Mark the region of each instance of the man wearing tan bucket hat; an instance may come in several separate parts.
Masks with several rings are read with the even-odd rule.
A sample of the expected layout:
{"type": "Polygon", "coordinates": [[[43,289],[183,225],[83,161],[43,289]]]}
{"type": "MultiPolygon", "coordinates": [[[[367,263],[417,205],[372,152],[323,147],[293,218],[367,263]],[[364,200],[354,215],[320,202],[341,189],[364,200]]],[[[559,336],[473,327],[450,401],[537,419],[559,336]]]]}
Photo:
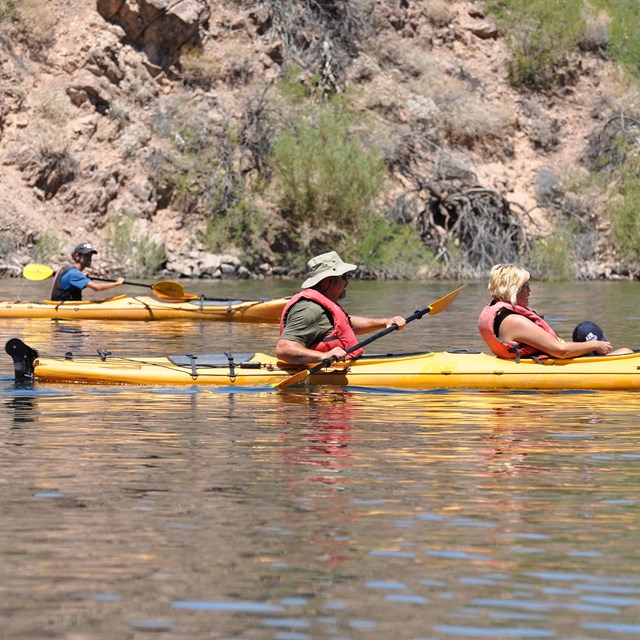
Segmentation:
{"type": "Polygon", "coordinates": [[[308,276],[302,284],[302,290],[293,296],[283,310],[280,326],[281,334],[276,347],[276,355],[280,360],[292,364],[306,365],[328,358],[342,359],[359,357],[362,353],[362,349],[355,350],[347,356],[346,350],[359,342],[355,335],[387,327],[394,324],[401,330],[407,322],[400,316],[389,318],[372,318],[348,315],[337,301],[345,297],[349,280],[346,274],[357,269],[357,265],[343,262],[334,250],[312,258],[307,264],[309,271],[308,276]]]}

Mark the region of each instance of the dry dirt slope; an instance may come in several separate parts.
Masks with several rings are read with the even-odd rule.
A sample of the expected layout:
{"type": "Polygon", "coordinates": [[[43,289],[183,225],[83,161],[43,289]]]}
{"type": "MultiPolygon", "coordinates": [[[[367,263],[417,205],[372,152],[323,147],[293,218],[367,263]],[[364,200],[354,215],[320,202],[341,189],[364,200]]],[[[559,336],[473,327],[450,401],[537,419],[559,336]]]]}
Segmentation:
{"type": "MultiPolygon", "coordinates": [[[[198,242],[199,227],[186,225],[152,193],[144,163],[144,147],[154,142],[145,124],[154,101],[185,91],[180,78],[148,74],[143,52],[123,42],[122,32],[99,16],[93,1],[48,1],[52,39],[36,56],[23,41],[0,40],[3,97],[0,147],[3,206],[0,212],[0,247],[2,262],[15,270],[37,257],[33,242],[45,235],[57,240],[63,254],[80,239],[90,238],[98,244],[104,242],[105,224],[122,210],[142,217],[143,233],[166,243],[170,262],[188,264],[207,251],[198,242]],[[127,109],[130,126],[124,131],[89,101],[75,106],[68,98],[69,88],[97,57],[112,57],[124,78],[108,87],[112,105],[127,109]],[[67,149],[78,166],[73,183],[64,185],[52,196],[38,185],[39,168],[31,155],[36,148],[67,149]],[[122,139],[135,130],[138,147],[131,152],[122,139]],[[132,98],[133,87],[141,92],[141,83],[147,95],[144,101],[132,98]]],[[[606,117],[601,106],[609,103],[616,75],[612,66],[595,57],[584,56],[576,84],[557,95],[522,95],[505,84],[507,54],[504,37],[478,37],[487,21],[474,3],[425,1],[408,3],[373,3],[385,7],[387,16],[404,10],[403,21],[412,27],[382,29],[357,62],[345,72],[346,84],[353,83],[362,108],[377,109],[386,106],[385,118],[396,124],[412,127],[415,111],[410,105],[423,104],[429,82],[440,111],[449,111],[443,144],[477,175],[480,185],[497,190],[523,210],[530,212],[542,231],[551,232],[554,213],[536,205],[536,184],[542,169],[561,176],[576,168],[587,137],[606,117]],[[354,70],[366,57],[375,61],[366,83],[354,70]],[[413,64],[423,82],[409,80],[405,69],[413,64]],[[474,88],[471,95],[461,89],[461,79],[474,88]],[[374,58],[383,51],[385,62],[374,58]]],[[[224,74],[210,91],[230,114],[237,114],[247,94],[278,73],[278,67],[264,55],[273,44],[271,35],[259,34],[238,3],[213,2],[204,47],[227,52],[238,43],[250,51],[248,82],[240,88],[224,83],[224,74]]],[[[606,264],[588,266],[597,276],[611,271],[606,264]]],[[[201,92],[192,94],[194,102],[202,98],[201,92]]]]}

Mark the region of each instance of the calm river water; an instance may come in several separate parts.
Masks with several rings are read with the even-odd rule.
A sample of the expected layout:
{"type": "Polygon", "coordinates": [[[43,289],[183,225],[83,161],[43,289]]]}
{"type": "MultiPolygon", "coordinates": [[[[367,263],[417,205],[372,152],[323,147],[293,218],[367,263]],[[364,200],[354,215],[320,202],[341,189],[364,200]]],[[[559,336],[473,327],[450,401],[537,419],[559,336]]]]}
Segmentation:
{"type": "MultiPolygon", "coordinates": [[[[288,389],[284,391],[60,385],[15,386],[10,358],[1,351],[0,362],[0,636],[7,640],[126,640],[142,638],[256,640],[454,640],[462,638],[596,640],[640,637],[640,395],[632,392],[401,392],[360,389],[288,389]]],[[[273,351],[278,329],[228,324],[66,322],[3,320],[1,342],[15,335],[46,354],[91,353],[101,347],[120,355],[156,355],[233,350],[273,351]]],[[[640,283],[533,284],[532,303],[565,336],[577,322],[589,318],[601,324],[615,346],[640,347],[640,283]]],[[[472,283],[445,314],[424,318],[368,347],[369,353],[456,348],[482,349],[474,323],[486,299],[484,283],[472,283]]],[[[455,282],[353,283],[345,305],[352,314],[407,315],[456,288],[455,282]]],[[[295,291],[292,282],[193,282],[184,286],[195,293],[274,297],[295,291]]],[[[48,296],[50,283],[3,280],[1,297],[39,300],[48,296]]]]}

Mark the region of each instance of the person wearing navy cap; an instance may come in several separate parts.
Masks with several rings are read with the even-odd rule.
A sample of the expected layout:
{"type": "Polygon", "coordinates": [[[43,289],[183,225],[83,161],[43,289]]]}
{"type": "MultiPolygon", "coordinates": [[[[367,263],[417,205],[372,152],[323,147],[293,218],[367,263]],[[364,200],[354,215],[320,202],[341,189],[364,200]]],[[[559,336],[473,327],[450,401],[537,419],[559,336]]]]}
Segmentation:
{"type": "Polygon", "coordinates": [[[625,348],[613,349],[612,344],[605,338],[602,330],[594,322],[585,322],[578,325],[574,331],[572,341],[563,341],[543,317],[528,307],[531,293],[530,272],[516,264],[497,264],[490,270],[488,290],[492,300],[481,312],[478,322],[478,328],[483,339],[496,356],[507,359],[534,358],[540,357],[567,358],[589,355],[617,355],[631,353],[631,349],[625,348]]]}
{"type": "Polygon", "coordinates": [[[92,258],[97,252],[90,243],[86,242],[77,245],[71,254],[73,263],[60,268],[56,274],[52,287],[51,300],[56,301],[82,301],[82,293],[84,288],[88,288],[94,291],[102,291],[111,289],[124,284],[124,278],[120,277],[113,282],[95,282],[83,273],[86,268],[91,266],[92,258]]]}

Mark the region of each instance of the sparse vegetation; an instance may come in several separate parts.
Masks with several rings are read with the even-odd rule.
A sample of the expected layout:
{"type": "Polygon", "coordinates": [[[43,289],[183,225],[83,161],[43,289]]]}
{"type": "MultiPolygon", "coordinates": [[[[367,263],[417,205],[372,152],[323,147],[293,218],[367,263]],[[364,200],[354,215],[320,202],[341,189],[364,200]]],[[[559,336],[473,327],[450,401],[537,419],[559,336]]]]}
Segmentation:
{"type": "Polygon", "coordinates": [[[33,48],[40,49],[53,40],[56,17],[55,9],[47,3],[40,0],[0,0],[0,21],[7,23],[12,23],[13,27],[20,33],[33,48]]]}
{"type": "Polygon", "coordinates": [[[543,238],[536,239],[527,262],[536,278],[542,280],[553,280],[558,281],[575,279],[577,275],[575,256],[575,224],[567,223],[562,223],[556,227],[553,235],[543,238]]]}
{"type": "Polygon", "coordinates": [[[412,278],[423,269],[435,267],[435,259],[432,251],[424,244],[415,230],[411,225],[392,223],[380,214],[361,215],[357,237],[347,236],[338,245],[338,251],[360,266],[360,270],[367,277],[412,278]]]}
{"type": "Polygon", "coordinates": [[[234,205],[228,210],[217,215],[213,211],[207,220],[207,231],[204,243],[212,252],[222,253],[234,249],[241,254],[247,264],[253,266],[259,264],[270,251],[269,247],[272,236],[267,216],[253,203],[249,199],[238,197],[234,205]]]}
{"type": "Polygon", "coordinates": [[[114,265],[114,272],[129,277],[149,277],[158,271],[166,260],[166,254],[164,245],[149,238],[146,233],[140,226],[140,220],[136,217],[130,217],[120,214],[111,221],[108,229],[106,251],[114,265]]]}
{"type": "Polygon", "coordinates": [[[635,272],[640,261],[640,180],[637,171],[632,171],[630,166],[625,172],[620,192],[611,198],[608,208],[611,221],[612,239],[617,250],[631,262],[635,264],[635,272]]]}
{"type": "MultiPolygon", "coordinates": [[[[154,203],[191,234],[198,248],[237,254],[250,267],[266,262],[276,267],[304,264],[310,253],[337,247],[364,265],[364,274],[409,278],[416,264],[427,265],[430,273],[454,278],[483,276],[494,261],[515,261],[531,254],[544,277],[566,277],[566,254],[588,266],[578,275],[591,274],[607,228],[592,223],[609,204],[612,238],[623,261],[634,262],[634,193],[640,117],[637,79],[628,73],[625,95],[612,85],[616,74],[598,72],[604,55],[625,62],[636,72],[640,40],[635,22],[637,3],[626,0],[484,0],[483,5],[501,26],[498,42],[488,42],[469,24],[482,13],[446,0],[426,0],[422,3],[306,0],[292,5],[281,0],[229,0],[212,19],[211,30],[163,74],[143,64],[144,47],[136,50],[109,36],[80,62],[58,56],[50,69],[76,69],[68,96],[56,73],[46,74],[28,90],[18,83],[15,93],[10,83],[42,62],[48,39],[65,27],[62,11],[56,24],[58,1],[0,0],[0,43],[5,53],[5,101],[0,109],[5,155],[38,197],[56,206],[86,210],[99,230],[114,208],[129,207],[147,217],[154,203]],[[588,127],[598,126],[581,161],[588,169],[589,195],[567,188],[555,159],[564,155],[567,135],[579,141],[588,127]],[[596,104],[580,104],[603,120],[586,118],[578,125],[558,107],[567,91],[557,89],[583,78],[576,88],[576,104],[588,82],[598,83],[596,104]],[[534,147],[538,154],[560,152],[549,159],[549,175],[538,169],[534,214],[529,219],[533,184],[523,185],[522,149],[534,147]],[[516,92],[498,87],[505,38],[510,44],[509,78],[516,92]],[[92,151],[108,141],[110,168],[87,158],[85,140],[91,139],[92,151]],[[539,231],[532,219],[546,231],[556,222],[559,230],[531,246],[539,231]],[[462,47],[469,47],[468,66],[459,55],[462,47]]],[[[119,233],[134,241],[148,221],[138,219],[132,228],[118,220],[119,233]]]]}
{"type": "Polygon", "coordinates": [[[33,258],[35,262],[46,264],[56,264],[63,249],[60,242],[52,233],[44,233],[38,238],[34,248],[34,253],[33,258]]]}
{"type": "Polygon", "coordinates": [[[558,2],[551,0],[490,0],[486,3],[495,13],[509,34],[508,40],[513,56],[508,68],[509,80],[513,86],[545,90],[566,83],[570,56],[576,49],[584,31],[584,19],[582,13],[583,0],[565,0],[558,2]]]}
{"type": "Polygon", "coordinates": [[[0,20],[4,20],[3,21],[16,19],[18,15],[16,4],[15,0],[0,0],[0,20]]]}
{"type": "Polygon", "coordinates": [[[188,85],[209,89],[219,82],[223,82],[230,86],[241,86],[247,83],[252,75],[252,67],[254,60],[254,49],[250,42],[243,40],[220,43],[215,50],[195,48],[185,51],[180,60],[183,71],[183,81],[188,85]]]}
{"type": "Polygon", "coordinates": [[[567,66],[572,54],[576,49],[605,51],[612,59],[625,65],[629,71],[637,76],[640,56],[640,31],[638,27],[638,4],[633,0],[512,0],[485,0],[485,5],[499,21],[508,35],[513,54],[509,72],[511,82],[516,86],[524,86],[535,89],[547,89],[567,81],[567,66]]]}

